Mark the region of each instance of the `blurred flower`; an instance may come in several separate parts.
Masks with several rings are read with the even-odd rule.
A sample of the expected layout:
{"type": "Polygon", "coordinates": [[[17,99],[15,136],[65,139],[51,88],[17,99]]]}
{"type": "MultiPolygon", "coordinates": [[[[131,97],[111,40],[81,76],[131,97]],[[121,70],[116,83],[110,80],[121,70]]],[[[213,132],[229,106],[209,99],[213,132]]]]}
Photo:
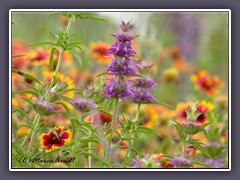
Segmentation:
{"type": "Polygon", "coordinates": [[[189,160],[186,159],[182,157],[177,157],[177,156],[173,158],[172,157],[171,162],[174,166],[174,168],[189,168],[190,163],[189,160]]]}
{"type": "Polygon", "coordinates": [[[112,121],[112,117],[110,115],[100,112],[99,115],[100,113],[101,124],[110,123],[112,121]]]}
{"type": "Polygon", "coordinates": [[[72,136],[72,132],[69,130],[63,131],[64,127],[63,126],[59,126],[61,127],[56,128],[48,133],[49,134],[41,134],[40,139],[39,137],[40,143],[40,148],[45,148],[47,152],[53,150],[62,146],[69,143],[71,140],[72,136]]]}
{"type": "Polygon", "coordinates": [[[12,44],[12,57],[17,56],[19,57],[12,58],[13,69],[14,68],[18,70],[21,70],[24,66],[27,59],[28,59],[27,54],[29,53],[30,49],[26,47],[26,46],[23,42],[19,41],[13,41],[12,44]],[[19,55],[22,55],[20,56],[19,55]]]}
{"type": "Polygon", "coordinates": [[[217,96],[214,98],[214,102],[216,105],[217,106],[221,109],[227,110],[228,108],[228,96],[224,95],[219,95],[220,96],[217,96]]]}
{"type": "Polygon", "coordinates": [[[81,112],[89,112],[91,110],[96,109],[96,107],[90,100],[86,98],[78,97],[78,98],[71,101],[70,102],[75,108],[77,110],[81,112]]]}
{"type": "Polygon", "coordinates": [[[132,63],[133,62],[125,57],[121,57],[123,58],[118,57],[117,59],[114,59],[110,57],[111,60],[109,65],[108,66],[106,70],[109,74],[118,75],[136,75],[135,69],[134,68],[132,64],[132,63]]]}
{"type": "Polygon", "coordinates": [[[29,52],[28,56],[32,61],[35,65],[37,65],[48,64],[50,55],[49,53],[41,48],[37,48],[39,49],[31,50],[30,53],[29,52]]]}
{"type": "Polygon", "coordinates": [[[178,86],[180,81],[180,76],[178,70],[174,68],[169,68],[165,70],[164,70],[161,77],[161,81],[165,84],[173,82],[178,86]]]}
{"type": "Polygon", "coordinates": [[[26,135],[29,129],[29,128],[26,127],[26,126],[22,126],[17,130],[17,134],[19,138],[21,138],[25,135],[26,135]]]}
{"type": "Polygon", "coordinates": [[[193,81],[197,87],[195,88],[203,91],[207,94],[211,96],[217,94],[218,94],[218,92],[217,88],[219,87],[223,87],[223,85],[224,85],[216,75],[215,76],[211,76],[205,71],[201,71],[196,74],[191,76],[192,83],[193,81]]]}
{"type": "Polygon", "coordinates": [[[137,88],[149,89],[150,90],[154,88],[157,84],[155,83],[153,79],[147,78],[133,78],[135,79],[131,80],[132,85],[136,87],[137,88]]]}
{"type": "Polygon", "coordinates": [[[157,112],[155,108],[151,106],[146,106],[148,107],[143,107],[143,109],[146,109],[146,113],[144,123],[143,121],[144,126],[149,127],[153,127],[155,126],[160,114],[157,112]]]}
{"type": "Polygon", "coordinates": [[[108,82],[105,86],[103,90],[103,94],[109,99],[113,97],[117,97],[122,99],[125,103],[127,97],[133,97],[133,93],[130,88],[130,83],[129,81],[123,82],[119,82],[118,78],[116,77],[112,78],[107,78],[108,82]]]}
{"type": "Polygon", "coordinates": [[[109,54],[108,49],[110,46],[109,44],[102,42],[98,42],[100,43],[92,43],[90,44],[91,54],[91,58],[96,61],[102,63],[106,64],[109,63],[109,59],[110,53],[109,54]]]}
{"type": "Polygon", "coordinates": [[[223,168],[224,166],[223,159],[207,159],[205,162],[205,164],[207,164],[211,165],[215,168],[223,168]]]}
{"type": "Polygon", "coordinates": [[[184,12],[175,12],[169,14],[169,24],[170,32],[171,30],[174,34],[176,38],[176,42],[187,59],[192,59],[197,55],[197,51],[199,46],[201,24],[199,16],[192,14],[184,12]]]}
{"type": "Polygon", "coordinates": [[[18,106],[18,100],[16,98],[12,98],[12,108],[14,108],[18,106]]]}

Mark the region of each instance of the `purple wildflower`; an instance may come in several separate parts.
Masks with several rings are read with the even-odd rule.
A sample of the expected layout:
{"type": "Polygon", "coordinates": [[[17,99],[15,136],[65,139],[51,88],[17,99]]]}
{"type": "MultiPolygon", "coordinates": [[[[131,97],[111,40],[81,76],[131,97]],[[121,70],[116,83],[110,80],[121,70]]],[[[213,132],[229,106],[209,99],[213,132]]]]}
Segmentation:
{"type": "Polygon", "coordinates": [[[129,98],[135,103],[146,103],[144,104],[155,102],[153,101],[157,101],[156,100],[150,92],[149,90],[153,89],[157,84],[151,79],[149,78],[136,78],[130,81],[132,89],[131,87],[131,89],[134,95],[131,97],[129,98]]]}
{"type": "Polygon", "coordinates": [[[152,79],[148,78],[136,78],[131,81],[134,86],[137,87],[148,89],[152,89],[157,85],[152,79]]]}
{"type": "Polygon", "coordinates": [[[133,91],[132,89],[133,95],[133,96],[129,98],[135,103],[140,103],[144,104],[151,103],[157,100],[153,97],[153,95],[148,91],[150,90],[140,88],[138,87],[134,87],[133,91]]]}
{"type": "Polygon", "coordinates": [[[85,98],[78,98],[69,102],[75,107],[75,109],[81,112],[87,112],[91,110],[96,109],[96,106],[87,99],[85,98]]]}
{"type": "Polygon", "coordinates": [[[48,103],[50,102],[44,101],[36,101],[38,102],[34,102],[36,112],[42,115],[49,115],[54,113],[55,111],[53,107],[48,103]]]}
{"type": "Polygon", "coordinates": [[[189,160],[186,159],[182,157],[175,157],[171,159],[171,162],[174,166],[174,168],[188,168],[190,164],[189,160]]]}
{"type": "Polygon", "coordinates": [[[132,49],[131,42],[128,41],[122,42],[118,40],[117,41],[113,43],[109,49],[109,53],[119,56],[122,56],[127,58],[131,56],[133,56],[137,53],[132,49]]]}
{"type": "Polygon", "coordinates": [[[205,162],[205,164],[207,164],[211,165],[215,168],[223,168],[224,166],[223,159],[214,159],[216,160],[212,159],[207,159],[205,162]]]}
{"type": "Polygon", "coordinates": [[[122,33],[114,33],[113,35],[116,39],[117,37],[117,41],[113,43],[109,49],[109,53],[116,55],[116,56],[125,57],[127,58],[131,56],[134,56],[136,53],[133,49],[131,45],[131,41],[138,36],[135,36],[128,34],[130,29],[132,29],[133,26],[128,23],[126,24],[123,20],[121,26],[122,33]]]}
{"type": "Polygon", "coordinates": [[[116,97],[120,98],[124,101],[126,101],[126,98],[129,97],[133,97],[133,93],[130,88],[130,84],[128,80],[126,83],[120,82],[119,83],[118,78],[114,77],[116,78],[110,79],[110,78],[108,79],[109,81],[104,88],[103,91],[104,96],[105,96],[110,99],[112,97],[116,97]]]}
{"type": "Polygon", "coordinates": [[[135,164],[130,168],[142,168],[142,165],[140,161],[138,155],[136,159],[133,159],[133,160],[135,164]]]}
{"type": "Polygon", "coordinates": [[[136,75],[135,69],[134,68],[132,64],[132,61],[124,57],[123,58],[114,60],[116,59],[111,58],[111,61],[106,70],[107,72],[111,72],[114,75],[136,75]]]}

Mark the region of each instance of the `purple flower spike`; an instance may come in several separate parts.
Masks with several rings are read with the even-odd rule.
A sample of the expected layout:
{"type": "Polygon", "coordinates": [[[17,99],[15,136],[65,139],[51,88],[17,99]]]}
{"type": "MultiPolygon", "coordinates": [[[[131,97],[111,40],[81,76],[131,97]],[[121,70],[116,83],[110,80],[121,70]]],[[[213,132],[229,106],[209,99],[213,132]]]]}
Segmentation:
{"type": "Polygon", "coordinates": [[[116,59],[111,58],[111,61],[106,70],[108,72],[112,73],[114,75],[136,75],[136,73],[131,61],[132,60],[129,60],[124,57],[123,58],[114,60],[116,59]]]}
{"type": "Polygon", "coordinates": [[[88,111],[92,110],[96,109],[96,106],[88,100],[85,98],[78,98],[69,102],[75,107],[75,109],[81,112],[90,112],[88,111]]]}
{"type": "Polygon", "coordinates": [[[134,95],[131,97],[129,98],[135,103],[139,103],[146,104],[151,103],[155,101],[156,101],[156,100],[150,92],[146,89],[142,89],[138,87],[136,87],[132,90],[134,95]]]}
{"type": "Polygon", "coordinates": [[[109,100],[112,97],[116,97],[120,98],[125,102],[127,97],[133,97],[134,94],[133,93],[130,88],[130,83],[128,81],[125,83],[118,82],[118,80],[116,77],[112,79],[108,79],[109,81],[104,88],[103,91],[104,96],[106,96],[109,100]]]}
{"type": "Polygon", "coordinates": [[[119,41],[114,42],[109,49],[108,48],[109,53],[113,54],[117,56],[120,56],[128,58],[128,57],[133,56],[137,53],[132,49],[131,42],[128,41],[122,42],[118,40],[119,41]]]}

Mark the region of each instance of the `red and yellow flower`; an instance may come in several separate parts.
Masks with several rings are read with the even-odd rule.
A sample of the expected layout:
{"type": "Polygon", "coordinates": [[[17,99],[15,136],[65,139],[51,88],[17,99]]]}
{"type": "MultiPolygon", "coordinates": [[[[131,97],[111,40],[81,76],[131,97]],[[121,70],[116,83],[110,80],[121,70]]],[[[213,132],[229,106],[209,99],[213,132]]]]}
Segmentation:
{"type": "Polygon", "coordinates": [[[37,48],[39,49],[30,50],[32,51],[28,54],[28,56],[35,64],[36,65],[42,65],[46,64],[47,66],[50,55],[49,52],[48,52],[41,48],[37,48]]]}
{"type": "MultiPolygon", "coordinates": [[[[196,122],[199,124],[203,124],[207,121],[206,114],[214,108],[214,105],[212,103],[205,101],[201,101],[197,106],[197,110],[200,114],[197,119],[196,122]]],[[[193,105],[193,102],[189,102],[185,103],[179,103],[176,107],[176,117],[179,122],[182,122],[187,121],[187,112],[186,114],[187,109],[193,105]]]]}
{"type": "Polygon", "coordinates": [[[207,94],[211,96],[219,93],[218,89],[216,88],[221,87],[225,86],[224,85],[220,80],[218,76],[214,75],[215,76],[211,76],[205,71],[199,71],[199,72],[191,76],[191,80],[196,84],[196,89],[202,90],[203,91],[207,94]]]}
{"type": "Polygon", "coordinates": [[[72,134],[71,130],[69,130],[63,131],[64,127],[63,126],[59,126],[61,127],[55,128],[55,130],[51,131],[47,134],[43,133],[43,135],[42,133],[39,139],[40,141],[40,148],[44,148],[46,151],[50,151],[54,149],[58,148],[69,143],[70,142],[72,138],[72,134]]]}
{"type": "Polygon", "coordinates": [[[92,59],[96,61],[102,63],[107,64],[111,61],[110,60],[107,56],[110,56],[110,52],[109,54],[108,49],[110,46],[109,44],[102,42],[98,42],[100,43],[92,43],[90,44],[91,54],[92,59]]]}

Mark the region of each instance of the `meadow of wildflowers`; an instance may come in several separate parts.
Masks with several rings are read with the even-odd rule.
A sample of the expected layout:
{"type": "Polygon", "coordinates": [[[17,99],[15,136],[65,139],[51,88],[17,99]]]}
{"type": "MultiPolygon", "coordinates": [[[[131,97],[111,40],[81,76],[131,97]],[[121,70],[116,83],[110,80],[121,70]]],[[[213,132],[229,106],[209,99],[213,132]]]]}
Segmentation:
{"type": "Polygon", "coordinates": [[[110,12],[101,13],[87,12],[12,12],[12,83],[11,156],[12,168],[127,168],[131,169],[140,168],[228,168],[229,140],[228,135],[228,14],[223,12],[214,13],[170,12],[134,12],[116,13],[110,12]],[[143,19],[149,20],[144,23],[143,19]],[[35,19],[40,22],[36,24],[35,19]]]}

